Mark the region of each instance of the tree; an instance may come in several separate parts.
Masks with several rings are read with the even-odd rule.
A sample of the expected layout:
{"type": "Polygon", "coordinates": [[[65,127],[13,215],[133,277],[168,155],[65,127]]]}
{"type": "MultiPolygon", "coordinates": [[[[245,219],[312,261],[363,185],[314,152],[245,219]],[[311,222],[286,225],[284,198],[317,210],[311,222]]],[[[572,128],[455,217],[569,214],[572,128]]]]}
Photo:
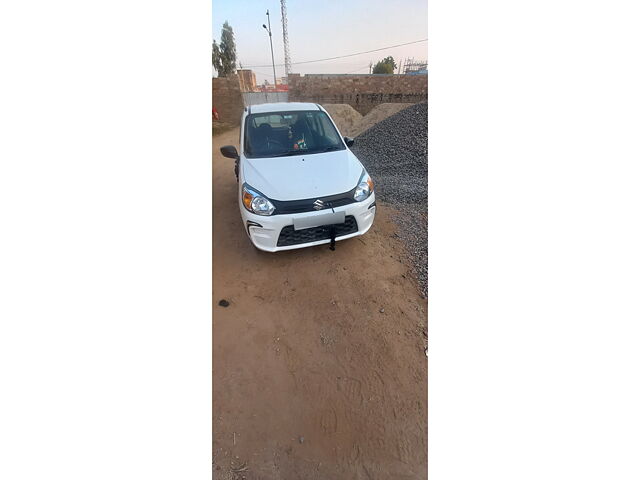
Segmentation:
{"type": "Polygon", "coordinates": [[[218,45],[215,40],[213,41],[212,50],[213,50],[212,55],[212,64],[215,70],[217,71],[219,76],[222,70],[221,57],[221,53],[218,45]]]}
{"type": "Polygon", "coordinates": [[[392,56],[389,56],[376,63],[373,69],[373,74],[393,74],[395,69],[397,66],[392,56]]]}
{"type": "Polygon", "coordinates": [[[212,63],[219,77],[226,77],[226,76],[234,73],[236,69],[236,49],[233,30],[226,20],[222,28],[220,44],[218,45],[214,39],[212,50],[212,63]]]}

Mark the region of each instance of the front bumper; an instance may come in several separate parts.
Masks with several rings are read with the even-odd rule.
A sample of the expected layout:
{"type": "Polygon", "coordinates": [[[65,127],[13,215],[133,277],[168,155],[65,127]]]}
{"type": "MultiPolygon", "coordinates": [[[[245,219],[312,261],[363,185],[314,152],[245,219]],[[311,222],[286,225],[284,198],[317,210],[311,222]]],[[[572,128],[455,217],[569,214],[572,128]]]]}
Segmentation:
{"type": "MultiPolygon", "coordinates": [[[[330,243],[330,239],[325,239],[292,245],[278,246],[278,242],[282,229],[293,225],[293,218],[310,217],[325,213],[327,210],[284,215],[260,216],[247,211],[240,202],[240,209],[244,227],[255,247],[261,250],[271,252],[301,248],[330,243]]],[[[336,212],[345,211],[345,217],[353,216],[357,225],[354,232],[335,237],[336,241],[343,240],[365,234],[373,224],[375,213],[375,191],[367,200],[332,209],[336,212]]]]}

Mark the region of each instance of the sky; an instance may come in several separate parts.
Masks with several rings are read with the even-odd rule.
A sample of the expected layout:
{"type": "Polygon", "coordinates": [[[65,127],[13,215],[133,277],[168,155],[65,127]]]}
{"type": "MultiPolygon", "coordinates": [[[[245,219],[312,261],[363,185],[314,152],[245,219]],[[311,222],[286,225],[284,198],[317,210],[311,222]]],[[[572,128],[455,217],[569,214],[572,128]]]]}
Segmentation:
{"type": "MultiPolygon", "coordinates": [[[[428,38],[427,31],[427,0],[287,0],[288,36],[292,63],[350,54],[428,38]]],[[[270,12],[274,55],[277,77],[284,76],[284,61],[280,0],[213,0],[213,38],[219,43],[223,23],[227,20],[233,29],[237,48],[237,59],[244,68],[251,68],[256,74],[257,83],[273,80],[268,32],[261,26],[267,23],[266,9],[270,12]]],[[[428,41],[330,61],[292,66],[292,73],[369,73],[369,62],[375,63],[387,56],[393,56],[397,65],[401,59],[412,57],[417,60],[426,60],[428,41]]]]}

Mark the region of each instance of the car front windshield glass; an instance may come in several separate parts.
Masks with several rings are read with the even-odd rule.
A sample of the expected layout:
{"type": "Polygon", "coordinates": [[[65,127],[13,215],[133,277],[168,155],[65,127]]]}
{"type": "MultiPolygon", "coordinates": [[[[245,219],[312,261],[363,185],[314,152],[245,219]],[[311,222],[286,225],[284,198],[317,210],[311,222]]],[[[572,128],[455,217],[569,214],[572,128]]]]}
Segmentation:
{"type": "Polygon", "coordinates": [[[318,110],[314,111],[298,111],[252,114],[246,116],[244,150],[247,158],[259,158],[320,153],[337,150],[342,150],[346,148],[333,124],[325,112],[318,110]]]}

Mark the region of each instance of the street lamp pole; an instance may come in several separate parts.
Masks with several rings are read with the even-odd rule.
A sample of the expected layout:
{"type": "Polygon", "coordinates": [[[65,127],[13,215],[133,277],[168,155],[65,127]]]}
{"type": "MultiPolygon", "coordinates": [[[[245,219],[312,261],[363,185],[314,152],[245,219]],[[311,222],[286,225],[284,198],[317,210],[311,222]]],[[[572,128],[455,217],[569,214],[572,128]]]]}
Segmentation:
{"type": "Polygon", "coordinates": [[[276,80],[275,64],[274,59],[272,40],[272,34],[270,26],[270,19],[269,12],[268,9],[266,13],[268,20],[268,29],[267,26],[263,24],[263,28],[264,28],[268,31],[270,43],[272,60],[273,71],[274,81],[274,87],[275,89],[277,83],[276,80]]]}

